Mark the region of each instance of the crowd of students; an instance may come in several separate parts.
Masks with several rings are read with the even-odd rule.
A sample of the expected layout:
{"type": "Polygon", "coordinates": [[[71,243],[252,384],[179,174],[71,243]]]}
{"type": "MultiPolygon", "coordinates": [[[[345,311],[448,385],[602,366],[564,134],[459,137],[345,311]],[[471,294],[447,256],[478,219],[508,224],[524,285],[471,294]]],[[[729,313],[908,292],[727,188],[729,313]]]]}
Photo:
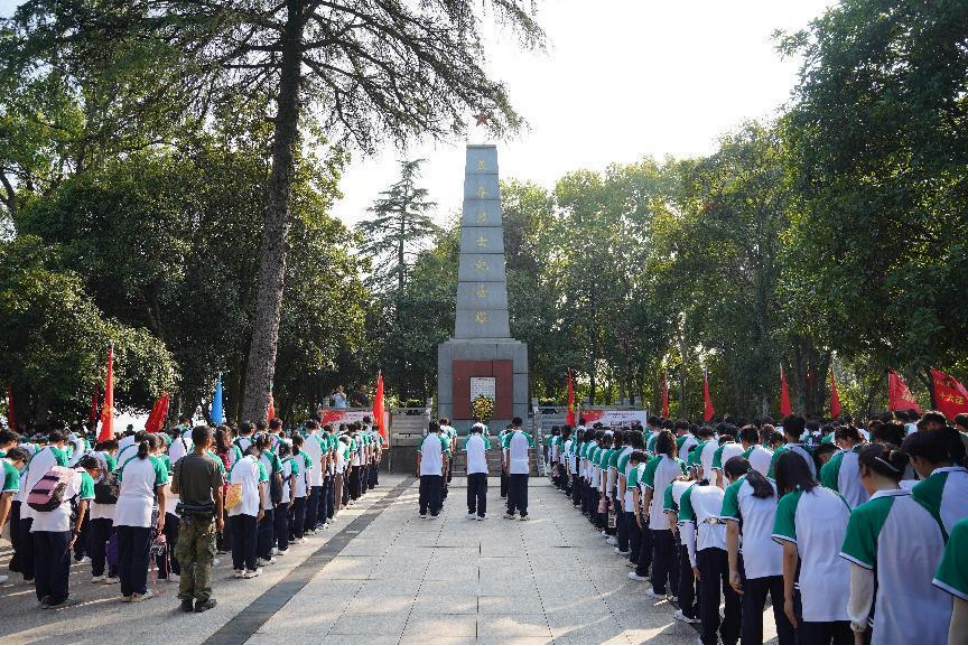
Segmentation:
{"type": "Polygon", "coordinates": [[[644,595],[676,602],[675,619],[698,626],[701,644],[762,644],[767,596],[771,598],[776,633],[780,644],[899,644],[968,643],[968,415],[959,415],[951,426],[943,414],[933,411],[920,416],[912,412],[871,419],[861,428],[845,420],[825,424],[791,414],[777,427],[769,418],[747,421],[728,418],[714,427],[650,417],[647,426],[612,430],[596,425],[552,429],[547,452],[553,481],[628,564],[630,580],[651,582],[644,595]]]}
{"type": "MultiPolygon", "coordinates": [[[[149,575],[160,581],[180,582],[179,536],[186,507],[169,481],[185,457],[196,454],[215,465],[219,504],[206,506],[209,524],[218,528],[211,554],[231,554],[234,578],[252,579],[287,553],[292,542],[302,543],[328,526],[340,512],[378,485],[384,438],[367,417],[360,423],[334,425],[322,423],[318,413],[301,428],[286,432],[281,421],[193,427],[187,416],[167,432],[151,433],[130,428],[113,438],[97,440],[80,425],[61,429],[58,424],[25,437],[10,429],[0,429],[0,462],[3,476],[0,497],[0,531],[9,522],[13,554],[8,568],[34,587],[41,609],[57,608],[75,603],[70,594],[71,559],[90,563],[92,584],[119,586],[122,602],[140,602],[155,596],[149,575]]],[[[206,596],[192,605],[190,588],[183,609],[201,612],[215,605],[206,596]]],[[[191,483],[182,479],[181,489],[191,488],[191,483]]]]}

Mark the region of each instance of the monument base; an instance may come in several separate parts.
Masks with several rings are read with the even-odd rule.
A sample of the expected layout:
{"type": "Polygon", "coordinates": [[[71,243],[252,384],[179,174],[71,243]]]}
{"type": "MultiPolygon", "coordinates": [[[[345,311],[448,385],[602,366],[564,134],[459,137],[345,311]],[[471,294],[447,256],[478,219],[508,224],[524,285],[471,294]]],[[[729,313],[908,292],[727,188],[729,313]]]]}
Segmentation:
{"type": "Polygon", "coordinates": [[[452,339],[438,346],[438,398],[437,407],[438,417],[446,417],[451,420],[451,425],[461,433],[465,433],[473,423],[470,392],[470,382],[472,378],[493,378],[495,382],[495,413],[488,425],[494,434],[507,426],[514,417],[527,418],[529,408],[527,344],[513,339],[499,338],[495,339],[452,339]]]}

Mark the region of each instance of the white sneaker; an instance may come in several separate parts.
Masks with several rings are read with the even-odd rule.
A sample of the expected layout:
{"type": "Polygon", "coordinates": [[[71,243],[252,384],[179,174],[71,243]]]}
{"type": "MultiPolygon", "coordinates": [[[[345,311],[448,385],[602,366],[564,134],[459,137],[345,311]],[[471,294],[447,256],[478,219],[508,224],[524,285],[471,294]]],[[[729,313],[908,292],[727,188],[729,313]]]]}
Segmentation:
{"type": "Polygon", "coordinates": [[[519,519],[521,521],[528,521],[530,520],[530,516],[526,515],[522,515],[519,519]]]}
{"type": "Polygon", "coordinates": [[[277,550],[276,553],[277,556],[284,556],[288,554],[288,549],[284,549],[286,550],[277,550]]]}
{"type": "Polygon", "coordinates": [[[244,577],[245,571],[243,570],[234,570],[233,575],[233,577],[237,579],[241,579],[244,577]]]}
{"type": "Polygon", "coordinates": [[[419,514],[419,518],[422,519],[427,519],[427,517],[428,517],[426,513],[422,513],[424,514],[419,514]]]}
{"type": "Polygon", "coordinates": [[[646,581],[648,577],[641,576],[639,575],[634,571],[628,573],[628,577],[630,580],[637,581],[646,581]]]}
{"type": "Polygon", "coordinates": [[[477,516],[476,519],[478,521],[484,521],[486,517],[484,516],[477,516]]]}
{"type": "Polygon", "coordinates": [[[118,577],[111,577],[109,576],[104,579],[104,583],[107,584],[119,584],[120,582],[120,578],[118,577]]]}
{"type": "Polygon", "coordinates": [[[133,594],[131,597],[131,602],[139,602],[147,600],[152,598],[156,595],[152,589],[148,588],[144,594],[133,594]]]}
{"type": "Polygon", "coordinates": [[[505,519],[513,520],[515,518],[515,514],[505,513],[503,516],[504,520],[505,519]]]}
{"type": "Polygon", "coordinates": [[[85,556],[81,559],[80,563],[86,564],[91,562],[91,558],[89,556],[85,556]]]}
{"type": "Polygon", "coordinates": [[[275,547],[272,547],[270,551],[270,555],[273,556],[277,555],[278,551],[279,550],[275,547]]]}
{"type": "Polygon", "coordinates": [[[304,544],[308,542],[308,539],[304,538],[306,537],[302,537],[300,538],[299,538],[295,541],[299,544],[304,544]]]}
{"type": "Polygon", "coordinates": [[[605,541],[610,545],[616,546],[618,543],[616,538],[614,537],[610,537],[605,541]]]}
{"type": "Polygon", "coordinates": [[[259,567],[254,570],[246,570],[242,578],[246,579],[250,579],[259,577],[263,571],[261,567],[259,567]]]}
{"type": "Polygon", "coordinates": [[[619,547],[615,547],[613,551],[617,554],[624,555],[628,555],[628,550],[624,551],[620,550],[619,547]]]}
{"type": "Polygon", "coordinates": [[[263,567],[261,566],[271,565],[277,563],[277,559],[274,557],[269,557],[271,558],[267,560],[261,559],[258,560],[258,566],[263,567]]]}
{"type": "Polygon", "coordinates": [[[665,599],[666,595],[658,593],[653,588],[649,588],[645,593],[648,597],[656,599],[665,599]]]}
{"type": "MultiPolygon", "coordinates": [[[[98,576],[92,576],[91,583],[103,583],[105,580],[105,575],[100,575],[98,576]]],[[[0,575],[0,583],[4,582],[6,578],[4,575],[0,575]]]]}
{"type": "Polygon", "coordinates": [[[700,624],[701,620],[697,617],[697,618],[686,617],[681,609],[674,612],[674,618],[679,621],[689,624],[700,624]]]}
{"type": "Polygon", "coordinates": [[[475,520],[477,517],[478,516],[474,513],[468,513],[466,517],[469,520],[475,520]]]}

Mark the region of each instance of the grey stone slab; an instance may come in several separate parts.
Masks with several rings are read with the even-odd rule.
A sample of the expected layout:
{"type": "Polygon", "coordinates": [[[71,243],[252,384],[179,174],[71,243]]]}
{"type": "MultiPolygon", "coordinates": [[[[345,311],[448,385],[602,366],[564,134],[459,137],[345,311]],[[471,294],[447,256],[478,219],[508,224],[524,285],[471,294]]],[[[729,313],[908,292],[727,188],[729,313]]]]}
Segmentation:
{"type": "Polygon", "coordinates": [[[469,615],[478,613],[478,596],[442,595],[433,595],[420,593],[417,597],[412,609],[411,615],[431,614],[435,615],[450,614],[469,615]]]}
{"type": "Polygon", "coordinates": [[[511,596],[482,596],[478,598],[479,611],[483,614],[494,615],[515,615],[519,614],[534,615],[544,613],[542,601],[537,595],[522,595],[510,597],[511,596]]]}
{"type": "Polygon", "coordinates": [[[323,638],[321,644],[328,645],[388,645],[397,644],[400,638],[399,634],[390,633],[386,634],[330,634],[323,638]]]}
{"type": "Polygon", "coordinates": [[[495,174],[470,174],[465,175],[463,196],[465,200],[500,200],[500,189],[498,176],[495,174]]]}
{"type": "Polygon", "coordinates": [[[529,389],[529,382],[527,374],[513,374],[513,395],[515,403],[526,402],[528,401],[529,389]]]}
{"type": "Polygon", "coordinates": [[[543,614],[523,615],[482,615],[478,615],[478,635],[484,639],[494,638],[505,639],[515,639],[519,637],[530,636],[552,638],[551,631],[543,614]]]}
{"type": "Polygon", "coordinates": [[[478,582],[475,580],[451,581],[436,581],[430,580],[424,582],[420,589],[420,595],[441,596],[449,595],[470,597],[478,595],[478,582]]]}
{"type": "Polygon", "coordinates": [[[504,254],[505,250],[502,232],[504,227],[482,226],[466,226],[462,228],[460,243],[460,253],[485,253],[504,254]]]}
{"type": "MultiPolygon", "coordinates": [[[[508,309],[508,300],[506,284],[501,282],[462,282],[458,283],[457,310],[498,309],[508,309]]],[[[496,349],[492,349],[493,354],[496,349]]],[[[496,358],[492,356],[488,358],[496,358]]]]}
{"type": "Polygon", "coordinates": [[[476,198],[470,199],[465,199],[463,203],[461,225],[466,226],[503,228],[502,223],[501,202],[497,199],[480,200],[476,198]]]}
{"type": "Polygon", "coordinates": [[[498,162],[497,149],[494,144],[471,144],[467,146],[465,161],[466,165],[465,170],[465,174],[470,175],[499,174],[499,167],[498,162]]]}
{"type": "Polygon", "coordinates": [[[500,253],[482,253],[476,252],[463,254],[459,256],[458,282],[497,282],[506,283],[505,260],[504,255],[500,253]]]}
{"type": "Polygon", "coordinates": [[[366,581],[356,596],[356,599],[370,597],[393,596],[406,596],[415,597],[420,587],[420,581],[411,579],[377,579],[366,581]]]}
{"type": "Polygon", "coordinates": [[[477,614],[459,615],[415,615],[410,616],[403,634],[404,638],[409,639],[426,636],[450,636],[477,637],[477,614]]]}
{"type": "Polygon", "coordinates": [[[501,338],[510,336],[509,315],[507,309],[482,309],[478,310],[458,310],[455,325],[455,337],[468,339],[483,338],[501,338]]]}
{"type": "Polygon", "coordinates": [[[408,619],[408,613],[386,614],[377,618],[370,615],[349,615],[345,614],[338,619],[330,630],[328,635],[338,635],[393,634],[400,635],[403,631],[408,619]]]}

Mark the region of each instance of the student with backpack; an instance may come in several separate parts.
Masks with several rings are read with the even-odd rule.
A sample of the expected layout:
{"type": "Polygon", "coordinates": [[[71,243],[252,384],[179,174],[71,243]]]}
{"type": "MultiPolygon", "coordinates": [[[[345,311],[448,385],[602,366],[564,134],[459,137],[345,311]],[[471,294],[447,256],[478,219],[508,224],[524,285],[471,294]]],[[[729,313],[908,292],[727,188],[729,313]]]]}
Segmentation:
{"type": "Polygon", "coordinates": [[[28,505],[28,498],[35,485],[55,466],[67,467],[67,456],[63,449],[65,438],[61,432],[53,431],[45,438],[37,438],[47,440],[46,446],[38,447],[32,458],[28,462],[21,475],[19,497],[21,503],[19,526],[19,549],[15,555],[15,559],[25,582],[33,582],[35,565],[34,542],[31,537],[35,511],[28,505]]]}
{"type": "Polygon", "coordinates": [[[129,456],[118,469],[118,479],[120,487],[114,522],[118,535],[119,575],[123,602],[138,602],[152,598],[155,593],[147,587],[153,528],[159,535],[163,532],[166,504],[164,489],[169,480],[168,472],[161,460],[151,454],[158,448],[160,439],[153,434],[146,434],[138,443],[135,455],[129,456]],[[157,517],[153,518],[155,499],[158,506],[157,517]]]}
{"type": "Polygon", "coordinates": [[[282,482],[282,489],[280,499],[274,506],[273,515],[274,529],[273,534],[274,542],[273,546],[277,555],[284,555],[288,552],[289,542],[289,513],[294,503],[294,493],[295,483],[300,474],[297,462],[293,457],[291,448],[286,440],[280,440],[276,447],[276,455],[281,465],[280,473],[282,482]]]}
{"type": "MultiPolygon", "coordinates": [[[[43,609],[59,608],[73,603],[69,594],[69,579],[71,551],[80,534],[90,500],[94,499],[93,480],[87,472],[63,466],[54,465],[35,481],[27,497],[27,504],[32,513],[31,534],[34,556],[33,570],[36,595],[43,609]],[[76,504],[76,513],[72,509],[76,504]]],[[[97,462],[92,457],[84,460],[90,467],[90,461],[97,462]]]]}
{"type": "Polygon", "coordinates": [[[282,465],[278,457],[271,449],[271,440],[267,433],[259,432],[253,436],[253,446],[258,449],[260,462],[267,474],[266,495],[262,504],[263,515],[258,524],[257,555],[260,561],[258,565],[262,566],[277,563],[274,557],[275,533],[274,508],[282,499],[283,488],[282,465]]]}
{"type": "Polygon", "coordinates": [[[117,563],[107,561],[107,546],[114,532],[114,517],[120,487],[115,474],[118,465],[113,455],[117,452],[117,442],[113,439],[98,443],[92,455],[99,463],[99,471],[94,484],[95,498],[90,505],[89,520],[89,550],[92,568],[92,583],[118,584],[117,563]]]}
{"type": "MultiPolygon", "coordinates": [[[[20,480],[20,471],[26,464],[29,459],[29,453],[24,449],[17,447],[8,447],[0,458],[0,534],[10,518],[14,500],[19,492],[20,480]]],[[[13,530],[15,521],[11,521],[11,542],[14,543],[15,534],[13,530]]],[[[0,575],[0,584],[8,581],[8,575],[0,575]]],[[[19,536],[15,537],[19,542],[19,536]]]]}

